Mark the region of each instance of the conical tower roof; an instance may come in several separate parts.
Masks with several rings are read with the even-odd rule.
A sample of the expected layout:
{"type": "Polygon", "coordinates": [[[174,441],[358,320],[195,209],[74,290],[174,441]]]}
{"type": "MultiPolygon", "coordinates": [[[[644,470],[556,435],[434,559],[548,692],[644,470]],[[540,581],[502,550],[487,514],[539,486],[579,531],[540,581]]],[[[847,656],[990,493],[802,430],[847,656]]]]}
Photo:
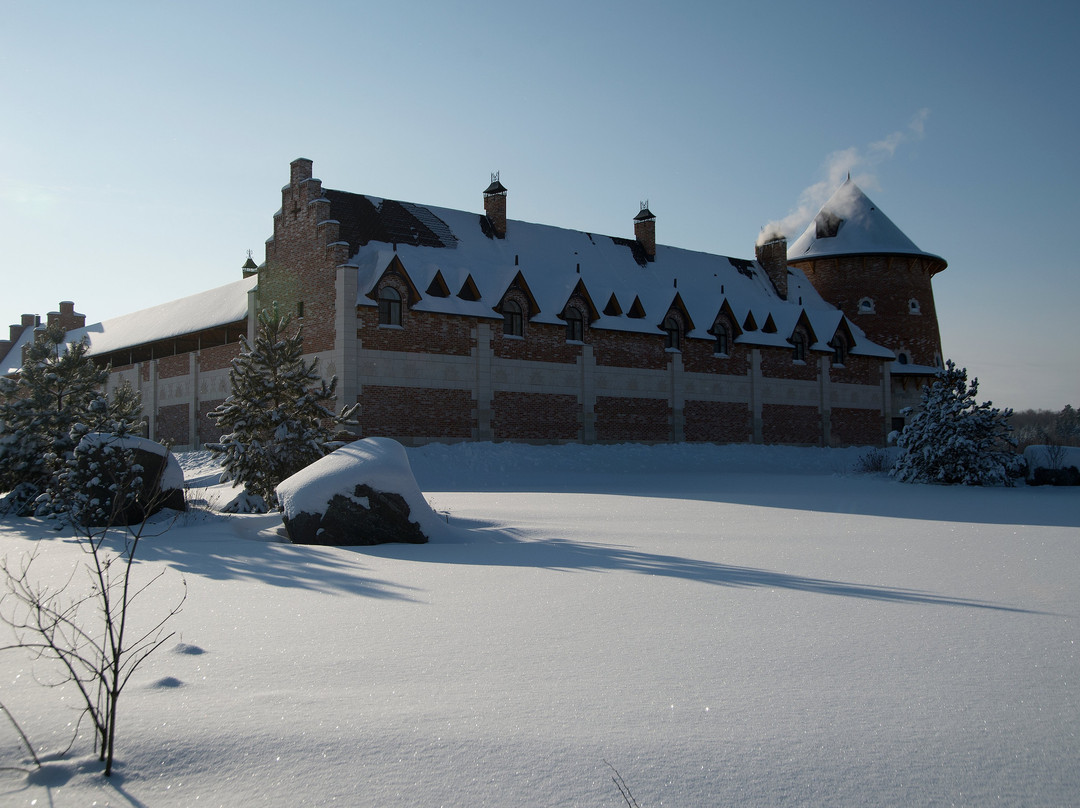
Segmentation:
{"type": "Polygon", "coordinates": [[[788,262],[842,255],[909,255],[924,256],[946,264],[941,257],[921,250],[848,178],[822,207],[815,218],[798,239],[788,247],[788,262]]]}

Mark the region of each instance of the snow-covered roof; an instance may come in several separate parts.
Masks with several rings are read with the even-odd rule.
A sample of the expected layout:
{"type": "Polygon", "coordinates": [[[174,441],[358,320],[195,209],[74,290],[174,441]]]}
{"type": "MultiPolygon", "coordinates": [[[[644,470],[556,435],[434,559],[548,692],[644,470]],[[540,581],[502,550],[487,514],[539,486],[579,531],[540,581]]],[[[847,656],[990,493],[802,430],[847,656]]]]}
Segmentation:
{"type": "Polygon", "coordinates": [[[20,336],[12,345],[5,356],[0,357],[0,376],[6,376],[17,372],[21,370],[22,366],[23,347],[33,342],[35,329],[34,327],[25,327],[20,336]]]}
{"type": "Polygon", "coordinates": [[[794,262],[807,259],[843,255],[911,255],[924,256],[946,264],[942,257],[922,251],[848,178],[822,207],[815,218],[806,229],[788,248],[788,260],[794,262]]]}
{"type": "MultiPolygon", "coordinates": [[[[789,269],[787,300],[780,298],[764,269],[755,261],[657,245],[655,259],[649,261],[635,239],[606,236],[514,220],[508,221],[505,238],[496,238],[483,214],[399,202],[328,190],[332,217],[341,223],[342,238],[350,243],[359,276],[358,305],[375,306],[374,289],[396,257],[420,296],[411,308],[418,310],[500,319],[503,296],[520,273],[538,309],[530,321],[557,324],[569,298],[582,283],[598,315],[591,328],[657,334],[672,305],[681,305],[691,319],[686,335],[705,339],[726,300],[742,333],[736,342],[791,347],[787,340],[804,311],[818,340],[811,348],[825,351],[844,315],[822,299],[801,270],[789,269]],[[479,294],[478,299],[457,296],[470,279],[479,294]],[[427,290],[440,288],[435,276],[440,276],[450,295],[440,296],[427,290]],[[645,317],[628,316],[636,299],[645,317]],[[605,314],[613,296],[621,313],[605,314]],[[776,332],[760,330],[771,316],[776,332]],[[750,314],[758,329],[749,331],[744,325],[750,314]]],[[[870,342],[856,325],[847,321],[855,343],[851,353],[891,358],[893,353],[870,342]]]]}
{"type": "Polygon", "coordinates": [[[216,288],[67,332],[67,341],[74,342],[86,337],[90,345],[89,355],[99,354],[197,332],[247,319],[249,291],[258,283],[256,275],[216,288]]]}

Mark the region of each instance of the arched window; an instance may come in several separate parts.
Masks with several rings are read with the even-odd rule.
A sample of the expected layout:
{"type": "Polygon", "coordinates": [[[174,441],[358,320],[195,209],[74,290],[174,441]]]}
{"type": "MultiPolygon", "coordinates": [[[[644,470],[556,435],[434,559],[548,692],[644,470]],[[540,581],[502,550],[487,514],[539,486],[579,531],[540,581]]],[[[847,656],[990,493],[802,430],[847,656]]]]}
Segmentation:
{"type": "Polygon", "coordinates": [[[379,291],[378,299],[379,325],[400,326],[402,317],[402,305],[400,293],[393,286],[385,286],[379,291]]]}
{"type": "Polygon", "coordinates": [[[910,299],[908,305],[910,314],[921,314],[921,308],[919,302],[915,299],[910,299]]]}
{"type": "Polygon", "coordinates": [[[871,314],[876,313],[875,304],[873,300],[868,297],[864,297],[859,301],[858,308],[858,314],[871,314]]]}
{"type": "Polygon", "coordinates": [[[897,357],[897,362],[902,365],[907,365],[909,362],[909,358],[906,352],[900,352],[897,357]]]}
{"type": "Polygon", "coordinates": [[[674,316],[670,315],[664,319],[663,328],[666,334],[665,343],[665,349],[681,350],[681,330],[679,322],[674,316]]]}
{"type": "Polygon", "coordinates": [[[718,324],[714,326],[714,334],[716,339],[715,354],[727,356],[729,352],[729,344],[730,334],[726,324],[718,324]]]}
{"type": "Polygon", "coordinates": [[[806,338],[802,331],[796,331],[791,338],[793,349],[793,361],[800,362],[804,362],[806,357],[806,338]]]}
{"type": "Polygon", "coordinates": [[[506,300],[503,306],[503,313],[504,317],[503,332],[504,336],[510,336],[519,337],[523,336],[523,317],[521,305],[513,300],[506,300]]]}
{"type": "Polygon", "coordinates": [[[833,356],[833,365],[844,365],[847,354],[847,347],[846,340],[839,336],[837,336],[832,344],[834,353],[833,356]]]}
{"type": "Polygon", "coordinates": [[[584,334],[583,327],[583,316],[580,310],[572,306],[568,306],[565,311],[566,329],[566,337],[567,341],[575,341],[579,342],[583,341],[584,334]]]}

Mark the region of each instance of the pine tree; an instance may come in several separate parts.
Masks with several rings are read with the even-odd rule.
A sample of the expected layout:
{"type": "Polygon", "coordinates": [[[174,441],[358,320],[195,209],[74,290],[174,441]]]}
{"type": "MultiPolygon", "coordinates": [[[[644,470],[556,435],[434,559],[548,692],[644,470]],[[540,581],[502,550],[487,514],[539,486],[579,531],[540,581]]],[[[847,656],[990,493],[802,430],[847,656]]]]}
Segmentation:
{"type": "Polygon", "coordinates": [[[130,388],[111,402],[102,392],[109,376],[109,368],[96,365],[88,355],[89,346],[85,340],[66,345],[64,329],[56,325],[48,327],[29,349],[17,380],[5,379],[0,390],[0,491],[18,491],[18,495],[8,504],[24,515],[31,510],[37,495],[46,490],[73,450],[79,436],[72,433],[73,428],[114,431],[121,423],[126,430],[140,411],[139,397],[130,388]]]}
{"type": "Polygon", "coordinates": [[[277,504],[274,490],[278,483],[326,454],[335,415],[326,405],[335,398],[336,376],[328,383],[319,376],[317,358],[305,364],[300,328],[291,337],[287,334],[290,318],[275,307],[259,314],[257,334],[253,344],[242,337],[242,354],[233,360],[230,378],[232,394],[209,415],[226,433],[211,448],[222,461],[223,469],[222,479],[243,485],[247,501],[235,500],[230,510],[264,510],[277,504]],[[250,502],[253,497],[261,498],[262,502],[250,502]]]}
{"type": "Polygon", "coordinates": [[[1016,444],[1009,421],[1013,410],[993,408],[991,402],[977,403],[978,379],[973,379],[969,386],[966,368],[957,368],[950,359],[936,381],[922,392],[921,409],[904,429],[897,441],[901,453],[891,473],[899,480],[906,482],[977,485],[1012,485],[1012,478],[1020,469],[1021,459],[1013,450],[1016,444]]]}

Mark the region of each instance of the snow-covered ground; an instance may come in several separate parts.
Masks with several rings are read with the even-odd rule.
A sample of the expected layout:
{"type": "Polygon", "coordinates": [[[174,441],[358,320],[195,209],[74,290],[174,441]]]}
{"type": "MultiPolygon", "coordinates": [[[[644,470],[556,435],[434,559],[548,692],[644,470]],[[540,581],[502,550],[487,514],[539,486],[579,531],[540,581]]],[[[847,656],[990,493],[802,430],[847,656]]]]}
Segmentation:
{"type": "MultiPolygon", "coordinates": [[[[1057,488],[977,489],[906,485],[850,472],[859,451],[701,446],[542,447],[462,444],[408,450],[415,476],[446,528],[431,544],[349,548],[294,546],[284,540],[279,516],[222,516],[196,509],[141,549],[143,576],[165,569],[148,610],[168,607],[186,579],[189,599],[173,624],[179,634],[141,669],[120,701],[117,774],[107,782],[91,755],[86,729],[67,758],[50,756],[68,742],[74,696],[33,684],[34,665],[18,651],[0,654],[0,696],[49,762],[32,773],[15,731],[0,721],[0,766],[0,797],[4,806],[623,806],[605,760],[621,773],[641,806],[910,805],[1066,805],[1080,795],[1080,490],[1057,488]]],[[[82,557],[76,546],[38,520],[8,520],[0,523],[0,551],[11,557],[38,547],[41,570],[58,578],[82,557]]],[[[203,455],[182,458],[196,499],[228,499],[203,455]]]]}

